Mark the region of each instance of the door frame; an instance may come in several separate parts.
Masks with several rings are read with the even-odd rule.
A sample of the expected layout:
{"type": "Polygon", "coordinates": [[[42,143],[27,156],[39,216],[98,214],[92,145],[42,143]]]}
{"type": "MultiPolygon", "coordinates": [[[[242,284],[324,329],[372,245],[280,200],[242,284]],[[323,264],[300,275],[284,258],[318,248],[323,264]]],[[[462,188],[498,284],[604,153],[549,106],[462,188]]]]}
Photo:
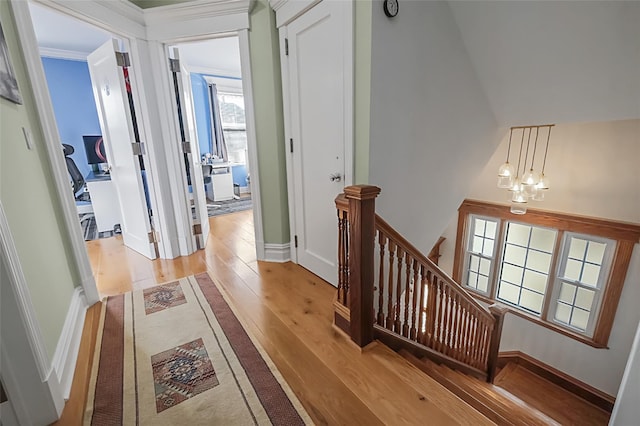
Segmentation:
{"type": "MultiPolygon", "coordinates": [[[[189,6],[185,4],[153,8],[145,10],[145,17],[147,21],[147,34],[150,40],[152,59],[154,63],[154,79],[156,86],[156,92],[162,94],[165,105],[162,112],[164,114],[162,122],[168,135],[178,135],[177,109],[171,88],[172,82],[168,65],[169,56],[168,47],[175,44],[234,36],[238,36],[239,44],[246,125],[249,168],[251,172],[251,193],[252,197],[256,252],[257,260],[265,260],[265,249],[261,202],[260,178],[257,151],[257,143],[249,42],[249,14],[254,0],[243,0],[238,2],[238,9],[231,11],[225,11],[225,15],[217,15],[213,14],[203,17],[203,13],[215,11],[222,13],[221,4],[202,4],[189,6]],[[182,13],[175,12],[183,9],[182,13]]],[[[190,232],[189,217],[183,216],[180,222],[179,230],[186,237],[190,232]]],[[[182,154],[179,150],[179,144],[174,141],[166,149],[182,159],[182,154]]],[[[188,238],[195,248],[195,238],[188,238]]]]}
{"type": "MultiPolygon", "coordinates": [[[[296,217],[295,179],[293,171],[294,163],[294,158],[289,146],[289,142],[292,137],[291,108],[289,82],[290,82],[288,57],[285,51],[285,41],[288,37],[288,25],[307,11],[320,2],[320,0],[306,0],[302,1],[286,0],[271,0],[272,7],[276,10],[276,18],[279,31],[280,55],[283,99],[285,143],[289,212],[290,238],[290,256],[293,263],[298,263],[297,250],[294,239],[297,234],[296,217]]],[[[345,96],[344,105],[345,115],[351,119],[345,119],[344,142],[344,186],[353,185],[354,169],[354,28],[354,7],[353,0],[348,0],[348,5],[344,5],[346,15],[344,31],[347,39],[343,46],[342,54],[344,59],[345,86],[344,90],[345,96]]]]}
{"type": "MultiPolygon", "coordinates": [[[[79,222],[75,202],[68,189],[68,172],[60,148],[61,143],[53,108],[34,30],[30,12],[28,2],[19,0],[11,0],[11,9],[16,21],[20,45],[26,62],[27,70],[32,86],[49,161],[63,215],[80,278],[80,284],[84,290],[88,303],[92,304],[100,300],[79,222]]],[[[60,4],[56,2],[36,2],[71,16],[95,24],[102,21],[95,18],[91,21],[79,11],[74,10],[72,4],[60,4]]],[[[101,5],[88,16],[104,13],[109,19],[114,15],[113,11],[105,11],[106,7],[101,5]]],[[[143,33],[143,28],[136,28],[135,24],[130,22],[134,32],[139,34],[143,33]]],[[[109,31],[115,30],[108,25],[97,25],[109,31]]],[[[84,6],[82,1],[77,5],[84,6]]],[[[119,32],[113,31],[114,35],[119,32]]]]}

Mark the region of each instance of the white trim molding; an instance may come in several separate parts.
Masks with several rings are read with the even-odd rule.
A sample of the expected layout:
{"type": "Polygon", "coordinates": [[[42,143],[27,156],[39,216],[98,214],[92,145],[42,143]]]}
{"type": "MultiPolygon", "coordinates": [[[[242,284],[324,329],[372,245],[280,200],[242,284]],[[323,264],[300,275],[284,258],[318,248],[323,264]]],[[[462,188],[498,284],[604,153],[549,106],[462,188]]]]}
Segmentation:
{"type": "Polygon", "coordinates": [[[44,47],[40,47],[39,49],[41,57],[70,60],[77,61],[81,61],[86,62],[88,54],[83,52],[52,48],[44,47]]]}
{"type": "Polygon", "coordinates": [[[0,268],[6,269],[9,282],[2,282],[2,307],[3,324],[7,324],[6,318],[11,320],[11,327],[0,333],[1,369],[8,393],[13,396],[13,406],[19,419],[25,424],[32,424],[31,419],[50,418],[55,415],[60,416],[64,407],[64,400],[59,382],[50,365],[48,353],[34,307],[15,244],[1,201],[0,202],[0,268]]]}
{"type": "Polygon", "coordinates": [[[277,28],[288,24],[321,1],[322,0],[268,0],[272,8],[276,13],[276,24],[277,28]]]}
{"type": "Polygon", "coordinates": [[[207,36],[249,28],[249,14],[256,0],[198,0],[189,2],[150,8],[144,10],[144,15],[148,40],[177,41],[190,39],[194,37],[204,38],[207,36]]]}
{"type": "Polygon", "coordinates": [[[75,370],[85,317],[88,306],[84,295],[84,291],[77,286],[72,296],[69,309],[67,313],[61,334],[52,361],[52,366],[57,376],[65,401],[69,398],[73,378],[75,370]]]}
{"type": "MultiPolygon", "coordinates": [[[[115,34],[139,38],[144,38],[145,34],[145,25],[143,9],[140,8],[127,0],[111,0],[107,1],[85,0],[81,1],[75,0],[30,0],[56,10],[67,15],[71,16],[115,34]]],[[[27,2],[23,0],[16,0],[25,4],[25,7],[27,2]]]]}
{"type": "Polygon", "coordinates": [[[12,11],[15,19],[19,37],[34,95],[37,109],[45,139],[46,148],[58,196],[69,235],[81,282],[86,297],[89,303],[94,303],[98,301],[99,297],[95,281],[89,261],[83,236],[77,213],[75,202],[69,190],[69,177],[61,148],[61,143],[52,104],[32,23],[28,3],[21,0],[11,0],[12,11]]]}
{"type": "Polygon", "coordinates": [[[264,261],[282,263],[290,261],[290,244],[288,243],[281,244],[265,243],[264,246],[264,261]]]}
{"type": "Polygon", "coordinates": [[[7,273],[14,288],[22,321],[29,332],[27,337],[36,360],[39,374],[42,381],[46,380],[49,374],[49,355],[47,351],[41,329],[33,306],[29,288],[26,281],[12,234],[5,213],[1,200],[0,203],[0,254],[2,254],[7,264],[7,273]]]}

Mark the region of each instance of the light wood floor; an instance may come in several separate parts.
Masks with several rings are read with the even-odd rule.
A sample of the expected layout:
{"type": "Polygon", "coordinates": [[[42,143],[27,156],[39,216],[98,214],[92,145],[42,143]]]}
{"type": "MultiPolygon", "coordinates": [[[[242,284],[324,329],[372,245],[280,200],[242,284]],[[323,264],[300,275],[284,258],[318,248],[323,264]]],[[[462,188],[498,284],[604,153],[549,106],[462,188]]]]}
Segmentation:
{"type": "MultiPolygon", "coordinates": [[[[332,304],[335,292],[333,287],[301,267],[291,263],[256,262],[251,211],[210,218],[211,232],[206,249],[189,256],[171,260],[150,261],[123,246],[119,237],[88,242],[88,250],[100,294],[106,296],[148,287],[173,279],[201,272],[208,271],[234,306],[248,329],[263,346],[316,424],[345,425],[459,424],[472,425],[491,424],[487,419],[384,345],[374,345],[363,352],[332,327],[332,304]]],[[[83,341],[70,398],[58,425],[80,425],[87,391],[90,363],[97,326],[98,304],[88,312],[83,335],[83,341]]]]}

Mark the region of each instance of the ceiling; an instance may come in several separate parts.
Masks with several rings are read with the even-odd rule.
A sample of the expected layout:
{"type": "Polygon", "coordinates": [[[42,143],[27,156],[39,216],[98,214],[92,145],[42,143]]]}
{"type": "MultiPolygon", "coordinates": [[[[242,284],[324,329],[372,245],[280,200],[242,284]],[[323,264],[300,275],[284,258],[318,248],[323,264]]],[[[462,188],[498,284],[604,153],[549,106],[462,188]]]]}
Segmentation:
{"type": "MultiPolygon", "coordinates": [[[[103,44],[113,36],[107,32],[97,27],[35,3],[29,2],[30,10],[39,47],[44,50],[45,54],[55,56],[54,51],[76,58],[84,57],[103,44]]],[[[190,68],[197,72],[239,77],[241,73],[238,37],[227,37],[184,44],[179,45],[181,60],[190,68]]]]}
{"type": "Polygon", "coordinates": [[[477,76],[499,123],[504,126],[520,124],[603,121],[640,118],[640,2],[599,1],[595,2],[562,1],[558,2],[530,1],[451,1],[449,4],[477,76]]]}

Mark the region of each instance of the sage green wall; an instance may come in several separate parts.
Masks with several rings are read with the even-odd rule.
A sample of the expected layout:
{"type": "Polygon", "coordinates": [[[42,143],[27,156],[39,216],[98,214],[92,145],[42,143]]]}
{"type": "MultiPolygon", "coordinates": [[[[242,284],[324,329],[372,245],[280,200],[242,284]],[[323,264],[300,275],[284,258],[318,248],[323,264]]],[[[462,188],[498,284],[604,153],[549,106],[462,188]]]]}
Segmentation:
{"type": "Polygon", "coordinates": [[[15,22],[10,10],[9,2],[0,0],[0,18],[24,105],[18,105],[0,97],[0,197],[14,241],[49,355],[52,358],[58,342],[74,289],[74,282],[79,282],[77,268],[72,252],[50,167],[30,82],[28,78],[23,56],[18,44],[15,22]],[[31,132],[34,148],[28,151],[23,134],[23,127],[31,132]]]}
{"type": "Polygon", "coordinates": [[[354,8],[354,81],[354,139],[354,184],[367,184],[369,180],[369,152],[370,130],[370,106],[371,84],[371,55],[372,43],[371,39],[372,23],[372,1],[356,0],[354,8]]]}
{"type": "Polygon", "coordinates": [[[281,73],[279,54],[279,42],[274,13],[266,0],[257,0],[250,16],[250,28],[249,35],[252,79],[258,154],[264,235],[265,242],[279,244],[290,242],[288,209],[286,165],[284,137],[281,73]]]}

